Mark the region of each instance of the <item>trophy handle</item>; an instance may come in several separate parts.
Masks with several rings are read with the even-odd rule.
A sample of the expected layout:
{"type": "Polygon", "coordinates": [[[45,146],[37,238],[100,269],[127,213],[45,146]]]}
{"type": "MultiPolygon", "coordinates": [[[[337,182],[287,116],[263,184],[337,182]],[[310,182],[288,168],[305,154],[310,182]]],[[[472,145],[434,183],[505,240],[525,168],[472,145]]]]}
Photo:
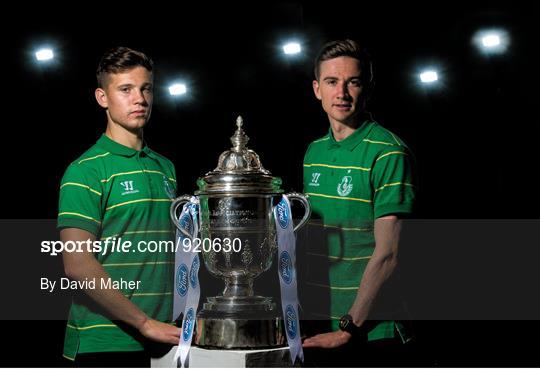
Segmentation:
{"type": "Polygon", "coordinates": [[[284,194],[289,198],[290,201],[294,200],[298,200],[304,206],[305,212],[303,217],[299,223],[294,227],[294,229],[295,233],[298,229],[302,228],[309,219],[311,215],[311,207],[308,200],[306,196],[300,193],[295,192],[291,192],[291,193],[284,194]]]}
{"type": "Polygon", "coordinates": [[[186,231],[180,226],[178,217],[177,212],[179,207],[189,202],[192,196],[190,195],[182,195],[175,199],[171,205],[170,210],[170,216],[173,223],[180,232],[186,237],[190,239],[192,239],[192,235],[190,234],[186,231]]]}

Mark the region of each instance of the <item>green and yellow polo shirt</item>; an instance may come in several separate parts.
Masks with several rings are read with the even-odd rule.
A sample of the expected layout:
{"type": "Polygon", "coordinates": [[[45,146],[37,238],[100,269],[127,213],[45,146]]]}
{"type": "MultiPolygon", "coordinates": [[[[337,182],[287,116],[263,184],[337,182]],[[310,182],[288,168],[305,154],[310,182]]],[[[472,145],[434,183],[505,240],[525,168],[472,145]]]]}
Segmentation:
{"type": "MultiPolygon", "coordinates": [[[[415,196],[410,152],[404,143],[395,135],[374,121],[366,120],[353,134],[339,142],[334,139],[331,129],[326,136],[311,143],[304,157],[304,192],[308,195],[313,214],[306,234],[307,262],[307,294],[315,299],[307,305],[316,317],[332,319],[333,330],[338,329],[338,319],[348,312],[355,299],[362,276],[375,248],[374,220],[385,215],[411,213],[415,196]]],[[[377,325],[369,334],[369,340],[394,337],[394,322],[386,321],[377,325]]],[[[389,312],[397,308],[398,301],[385,301],[383,309],[389,312]]]]}
{"type": "MultiPolygon", "coordinates": [[[[110,275],[112,281],[139,281],[137,289],[125,284],[121,292],[149,316],[160,321],[170,322],[172,314],[172,300],[174,252],[153,252],[154,244],[142,244],[137,246],[140,241],[174,241],[173,227],[169,218],[169,207],[176,194],[176,182],[174,165],[168,160],[145,145],[140,152],[115,142],[104,134],[89,150],[68,166],[60,185],[58,228],[79,228],[94,234],[97,240],[114,239],[123,244],[127,241],[132,241],[128,252],[107,249],[106,253],[95,253],[96,258],[110,275]]],[[[104,310],[81,292],[75,294],[71,308],[64,345],[64,356],[73,360],[77,353],[116,351],[138,351],[143,349],[138,332],[106,318],[104,310]]]]}

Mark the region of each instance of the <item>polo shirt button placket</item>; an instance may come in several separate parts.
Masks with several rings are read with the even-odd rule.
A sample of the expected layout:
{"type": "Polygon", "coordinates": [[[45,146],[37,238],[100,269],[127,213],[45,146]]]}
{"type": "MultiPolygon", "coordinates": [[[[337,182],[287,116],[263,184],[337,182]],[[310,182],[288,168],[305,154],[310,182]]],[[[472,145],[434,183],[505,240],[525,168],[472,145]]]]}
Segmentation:
{"type": "Polygon", "coordinates": [[[145,152],[144,151],[140,151],[138,155],[138,161],[140,166],[143,171],[143,174],[147,181],[147,183],[149,191],[149,195],[153,198],[155,197],[154,190],[152,184],[152,180],[150,175],[146,170],[148,169],[145,163],[145,159],[147,156],[145,152]]]}

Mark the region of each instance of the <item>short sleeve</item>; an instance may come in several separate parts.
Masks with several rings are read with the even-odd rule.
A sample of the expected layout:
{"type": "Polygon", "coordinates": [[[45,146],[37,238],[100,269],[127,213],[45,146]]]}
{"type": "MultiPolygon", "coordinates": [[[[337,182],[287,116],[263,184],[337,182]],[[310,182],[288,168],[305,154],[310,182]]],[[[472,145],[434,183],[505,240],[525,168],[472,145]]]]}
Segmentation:
{"type": "Polygon", "coordinates": [[[98,236],[101,228],[102,213],[101,204],[103,195],[100,180],[92,169],[87,167],[75,164],[71,164],[67,169],[62,179],[60,187],[59,208],[57,228],[80,228],[98,236]]]}
{"type": "Polygon", "coordinates": [[[415,200],[416,189],[414,181],[414,170],[413,166],[414,160],[411,153],[404,147],[400,147],[391,151],[382,152],[377,158],[373,167],[372,178],[372,183],[374,194],[373,200],[374,204],[374,214],[375,218],[393,214],[408,214],[412,213],[415,200]]]}

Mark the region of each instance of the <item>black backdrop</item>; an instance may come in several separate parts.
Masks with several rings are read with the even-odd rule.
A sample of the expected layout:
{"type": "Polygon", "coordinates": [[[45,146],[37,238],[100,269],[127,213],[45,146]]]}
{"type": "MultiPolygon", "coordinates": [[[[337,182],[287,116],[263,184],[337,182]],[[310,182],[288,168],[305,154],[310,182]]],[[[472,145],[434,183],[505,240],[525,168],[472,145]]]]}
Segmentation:
{"type": "MultiPolygon", "coordinates": [[[[311,91],[312,60],[318,48],[329,39],[351,37],[364,43],[374,58],[376,87],[371,109],[376,119],[404,139],[417,157],[421,187],[417,219],[535,219],[539,201],[536,178],[538,129],[535,45],[539,15],[536,5],[516,2],[457,5],[452,2],[421,4],[373,4],[341,3],[322,5],[296,3],[207,5],[131,4],[122,8],[74,5],[57,8],[43,5],[6,12],[13,22],[1,24],[4,37],[3,82],[3,219],[55,219],[57,212],[58,185],[66,166],[99,138],[105,127],[105,116],[94,101],[94,71],[101,55],[108,47],[123,45],[142,50],[153,57],[156,67],[155,101],[152,119],[144,134],[149,145],[175,162],[179,180],[179,193],[194,192],[196,178],[216,166],[219,154],[228,148],[237,115],[243,115],[250,148],[258,152],[265,167],[284,180],[284,190],[302,190],[301,163],[308,143],[326,133],[328,123],[311,91]],[[507,54],[496,57],[482,57],[471,43],[472,34],[481,27],[504,26],[512,39],[507,54]],[[416,81],[418,68],[426,64],[439,66],[443,83],[436,89],[421,88],[416,81]],[[32,53],[35,46],[48,41],[57,51],[57,60],[46,67],[35,64],[32,53]],[[305,46],[302,56],[288,59],[280,54],[280,44],[294,34],[305,46]],[[176,100],[167,95],[167,82],[180,76],[188,83],[188,95],[176,100]]],[[[538,321],[420,321],[417,325],[418,338],[417,357],[426,365],[525,364],[536,361],[529,340],[538,326],[538,321]]],[[[61,366],[63,323],[56,321],[12,321],[8,315],[3,319],[9,343],[1,361],[3,365],[61,366]],[[38,344],[32,355],[24,355],[23,346],[38,344]]],[[[429,256],[443,264],[447,261],[444,247],[423,254],[421,247],[409,259],[423,259],[433,273],[466,271],[457,276],[462,287],[468,280],[489,271],[499,281],[523,267],[534,269],[535,245],[527,249],[528,255],[506,270],[505,255],[517,253],[509,244],[495,250],[477,243],[459,254],[452,267],[439,268],[429,256]]],[[[37,281],[27,285],[9,272],[1,279],[11,304],[16,305],[20,294],[38,294],[37,281]]],[[[38,244],[3,242],[7,262],[38,255],[38,244]]],[[[58,259],[52,259],[42,269],[62,271],[58,259]]],[[[428,298],[418,291],[413,296],[418,307],[428,298]]],[[[509,293],[507,287],[491,294],[505,300],[509,293]]],[[[456,298],[468,295],[454,292],[456,298]]],[[[514,277],[516,285],[524,281],[514,277]]]]}

